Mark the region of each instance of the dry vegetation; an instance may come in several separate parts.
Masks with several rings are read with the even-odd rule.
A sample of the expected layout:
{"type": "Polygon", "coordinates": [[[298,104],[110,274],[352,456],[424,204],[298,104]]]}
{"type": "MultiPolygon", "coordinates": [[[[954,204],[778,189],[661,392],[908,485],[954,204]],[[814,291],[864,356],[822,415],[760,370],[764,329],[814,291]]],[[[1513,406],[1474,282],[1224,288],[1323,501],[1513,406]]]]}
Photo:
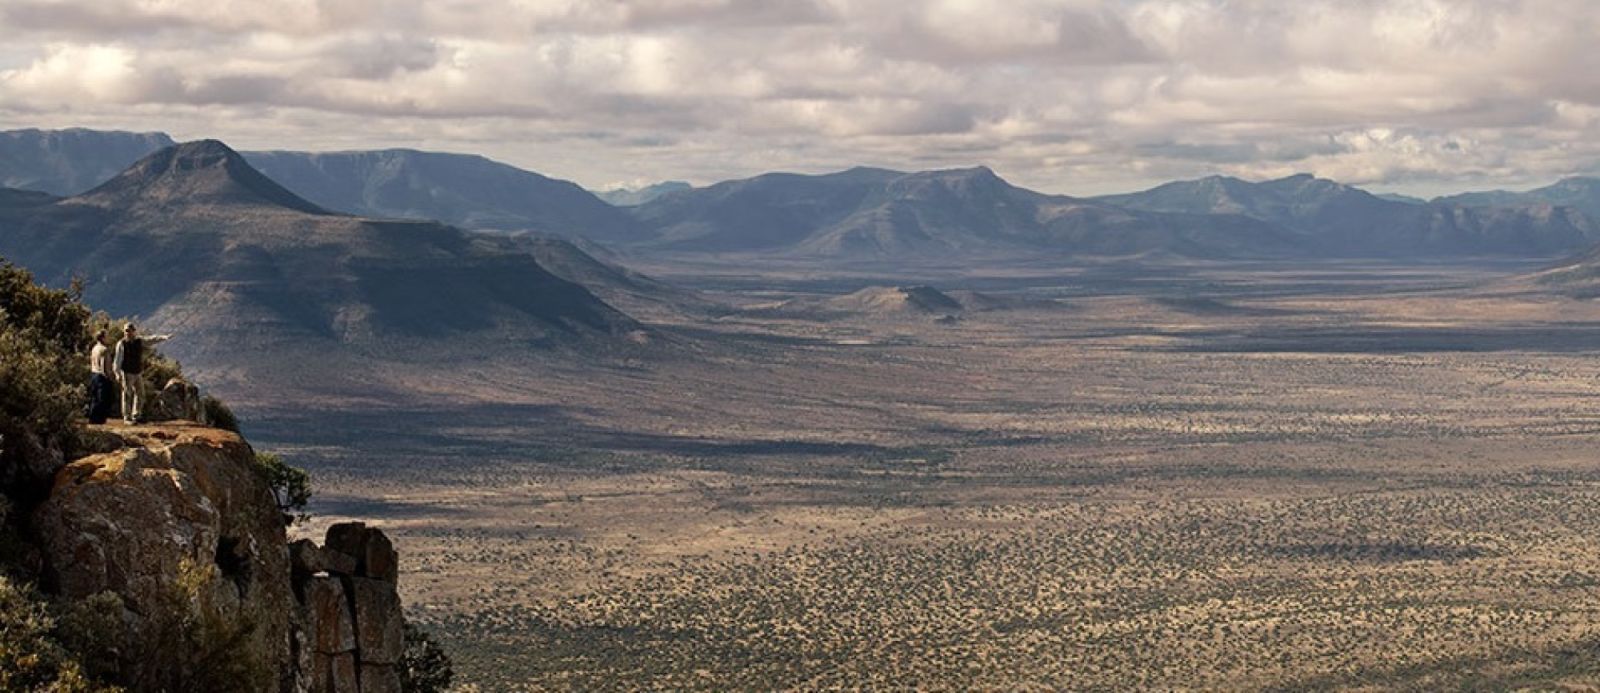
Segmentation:
{"type": "MultiPolygon", "coordinates": [[[[311,531],[346,514],[379,519],[399,537],[411,614],[451,645],[461,676],[490,688],[1024,687],[1090,689],[1538,688],[1600,684],[1600,411],[1600,307],[1573,300],[1414,291],[1479,279],[1484,268],[1333,268],[1319,274],[1228,267],[1118,283],[1089,276],[971,279],[974,288],[1034,298],[1024,310],[967,312],[954,326],[921,319],[733,317],[672,327],[691,345],[658,360],[588,368],[542,363],[531,377],[462,370],[417,377],[417,387],[452,398],[341,417],[256,406],[253,438],[312,468],[319,490],[311,531]]],[[[717,278],[720,300],[757,302],[853,288],[798,280],[761,295],[735,277],[717,278]]]]}

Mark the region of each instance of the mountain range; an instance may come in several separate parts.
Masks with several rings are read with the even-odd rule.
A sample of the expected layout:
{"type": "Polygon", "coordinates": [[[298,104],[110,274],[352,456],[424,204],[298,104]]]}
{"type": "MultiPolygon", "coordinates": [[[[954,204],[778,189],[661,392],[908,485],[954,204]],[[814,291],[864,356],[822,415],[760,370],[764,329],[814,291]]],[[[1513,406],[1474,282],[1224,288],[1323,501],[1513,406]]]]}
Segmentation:
{"type": "Polygon", "coordinates": [[[675,193],[630,209],[639,222],[655,230],[656,237],[644,246],[670,251],[710,253],[749,252],[819,257],[892,259],[897,257],[1014,254],[1049,250],[1063,254],[1118,255],[1164,252],[1193,256],[1249,256],[1290,254],[1294,249],[1288,235],[1269,225],[1240,215],[1201,215],[1130,210],[1091,200],[1041,194],[1008,184],[987,167],[911,173],[861,167],[823,176],[776,173],[675,193]]]}
{"type": "Polygon", "coordinates": [[[1473,207],[1534,207],[1563,206],[1573,208],[1595,219],[1600,219],[1600,178],[1586,177],[1569,177],[1548,186],[1523,192],[1497,191],[1467,193],[1437,198],[1436,202],[1473,207]]]}
{"type": "Polygon", "coordinates": [[[155,151],[175,144],[165,133],[141,133],[74,128],[62,130],[31,129],[0,131],[0,187],[38,191],[60,196],[80,193],[108,180],[139,159],[155,151]]]}
{"type": "Polygon", "coordinates": [[[1511,255],[1548,255],[1569,252],[1600,242],[1600,226],[1574,206],[1513,207],[1466,206],[1444,202],[1416,203],[1381,198],[1358,188],[1303,174],[1257,183],[1221,176],[1169,183],[1143,192],[1095,198],[1101,202],[1138,210],[1200,214],[1237,214],[1264,221],[1299,235],[1307,248],[1328,256],[1421,256],[1490,254],[1511,255]]]}
{"type": "Polygon", "coordinates": [[[432,221],[378,220],[328,211],[300,197],[254,169],[242,156],[217,141],[198,141],[161,149],[90,191],[66,199],[8,191],[0,199],[22,200],[0,215],[0,255],[32,270],[40,279],[60,286],[74,276],[83,279],[87,299],[115,314],[142,315],[157,328],[183,334],[174,352],[202,364],[230,368],[253,365],[289,368],[288,360],[346,360],[405,363],[445,348],[455,359],[507,350],[622,343],[615,338],[639,330],[639,324],[582,287],[547,270],[513,238],[469,233],[432,221]],[[274,363],[254,363],[250,353],[274,363]]]}
{"type": "Polygon", "coordinates": [[[627,215],[571,182],[554,179],[478,156],[393,149],[386,150],[318,153],[279,151],[243,153],[250,164],[302,197],[326,208],[377,218],[430,219],[469,229],[492,230],[528,230],[551,233],[575,233],[594,240],[618,243],[641,239],[644,231],[627,215]]]}
{"type": "MultiPolygon", "coordinates": [[[[822,175],[774,173],[697,188],[674,182],[610,195],[613,205],[576,185],[477,156],[397,149],[347,152],[244,152],[243,159],[302,202],[324,210],[370,218],[431,220],[467,229],[525,232],[604,244],[627,257],[715,255],[768,256],[822,263],[937,260],[943,263],[1037,256],[1175,256],[1209,258],[1310,257],[1422,258],[1483,255],[1546,257],[1578,252],[1600,241],[1600,179],[1576,178],[1526,193],[1475,193],[1429,200],[1382,195],[1305,174],[1260,183],[1220,176],[1170,183],[1140,192],[1087,198],[1043,194],[1012,185],[985,167],[913,173],[863,167],[822,175]]],[[[166,135],[112,132],[19,130],[1,133],[0,181],[55,194],[77,194],[110,178],[117,164],[170,144],[166,135]]],[[[37,201],[13,192],[0,199],[0,216],[37,201]]]]}

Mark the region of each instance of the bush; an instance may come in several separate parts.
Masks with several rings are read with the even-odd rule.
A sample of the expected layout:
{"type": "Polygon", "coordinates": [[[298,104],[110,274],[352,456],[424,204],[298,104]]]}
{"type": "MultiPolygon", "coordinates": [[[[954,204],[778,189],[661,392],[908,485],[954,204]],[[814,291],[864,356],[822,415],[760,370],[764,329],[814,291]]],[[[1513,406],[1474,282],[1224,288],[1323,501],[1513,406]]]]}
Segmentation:
{"type": "Polygon", "coordinates": [[[214,397],[208,395],[202,398],[202,406],[204,421],[213,427],[239,433],[239,423],[235,415],[227,405],[214,397]]]}
{"type": "Polygon", "coordinates": [[[404,623],[404,649],[398,669],[401,681],[401,690],[407,693],[441,693],[448,690],[453,680],[453,665],[448,655],[427,632],[408,621],[404,623]]]}
{"type": "Polygon", "coordinates": [[[309,476],[304,470],[287,464],[277,454],[257,452],[255,456],[256,469],[270,485],[277,505],[286,518],[286,525],[310,519],[305,509],[312,495],[309,476]]]}
{"type": "Polygon", "coordinates": [[[28,272],[0,260],[0,490],[10,497],[39,482],[62,463],[75,446],[88,372],[86,360],[78,355],[86,339],[90,311],[79,302],[77,291],[50,290],[36,285],[28,272]]]}
{"type": "Polygon", "coordinates": [[[96,682],[85,675],[81,664],[55,637],[56,622],[49,612],[46,602],[32,589],[0,574],[0,691],[48,691],[56,693],[87,693],[120,690],[96,682]]]}

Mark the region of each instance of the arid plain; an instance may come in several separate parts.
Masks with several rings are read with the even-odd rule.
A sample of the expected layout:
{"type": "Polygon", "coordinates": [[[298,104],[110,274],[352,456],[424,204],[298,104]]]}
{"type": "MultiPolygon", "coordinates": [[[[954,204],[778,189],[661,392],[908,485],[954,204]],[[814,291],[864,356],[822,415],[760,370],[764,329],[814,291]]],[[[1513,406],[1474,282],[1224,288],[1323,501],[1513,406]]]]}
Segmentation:
{"type": "Polygon", "coordinates": [[[343,412],[245,402],[252,440],[312,469],[318,493],[309,532],[348,516],[373,519],[394,535],[403,556],[407,608],[450,646],[462,676],[486,689],[744,689],[852,687],[1146,689],[1487,688],[1600,686],[1600,304],[1534,293],[1498,280],[1538,264],[1113,265],[813,275],[728,264],[641,268],[728,307],[722,311],[653,315],[646,349],[596,357],[530,353],[526,368],[405,373],[416,396],[343,412]],[[962,307],[928,311],[889,288],[838,299],[865,287],[927,285],[962,307]]]}

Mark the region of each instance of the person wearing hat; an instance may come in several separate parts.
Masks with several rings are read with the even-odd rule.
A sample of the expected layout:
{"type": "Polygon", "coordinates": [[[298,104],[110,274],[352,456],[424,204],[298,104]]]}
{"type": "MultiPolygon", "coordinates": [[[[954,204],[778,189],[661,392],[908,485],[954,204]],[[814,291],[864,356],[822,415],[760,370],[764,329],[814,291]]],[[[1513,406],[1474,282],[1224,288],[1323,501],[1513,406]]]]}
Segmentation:
{"type": "Polygon", "coordinates": [[[113,361],[117,375],[122,387],[121,405],[124,423],[131,424],[144,422],[142,408],[145,397],[145,387],[142,376],[146,347],[170,339],[170,335],[154,335],[147,337],[140,337],[134,324],[130,322],[124,326],[124,336],[116,345],[113,361]]]}

